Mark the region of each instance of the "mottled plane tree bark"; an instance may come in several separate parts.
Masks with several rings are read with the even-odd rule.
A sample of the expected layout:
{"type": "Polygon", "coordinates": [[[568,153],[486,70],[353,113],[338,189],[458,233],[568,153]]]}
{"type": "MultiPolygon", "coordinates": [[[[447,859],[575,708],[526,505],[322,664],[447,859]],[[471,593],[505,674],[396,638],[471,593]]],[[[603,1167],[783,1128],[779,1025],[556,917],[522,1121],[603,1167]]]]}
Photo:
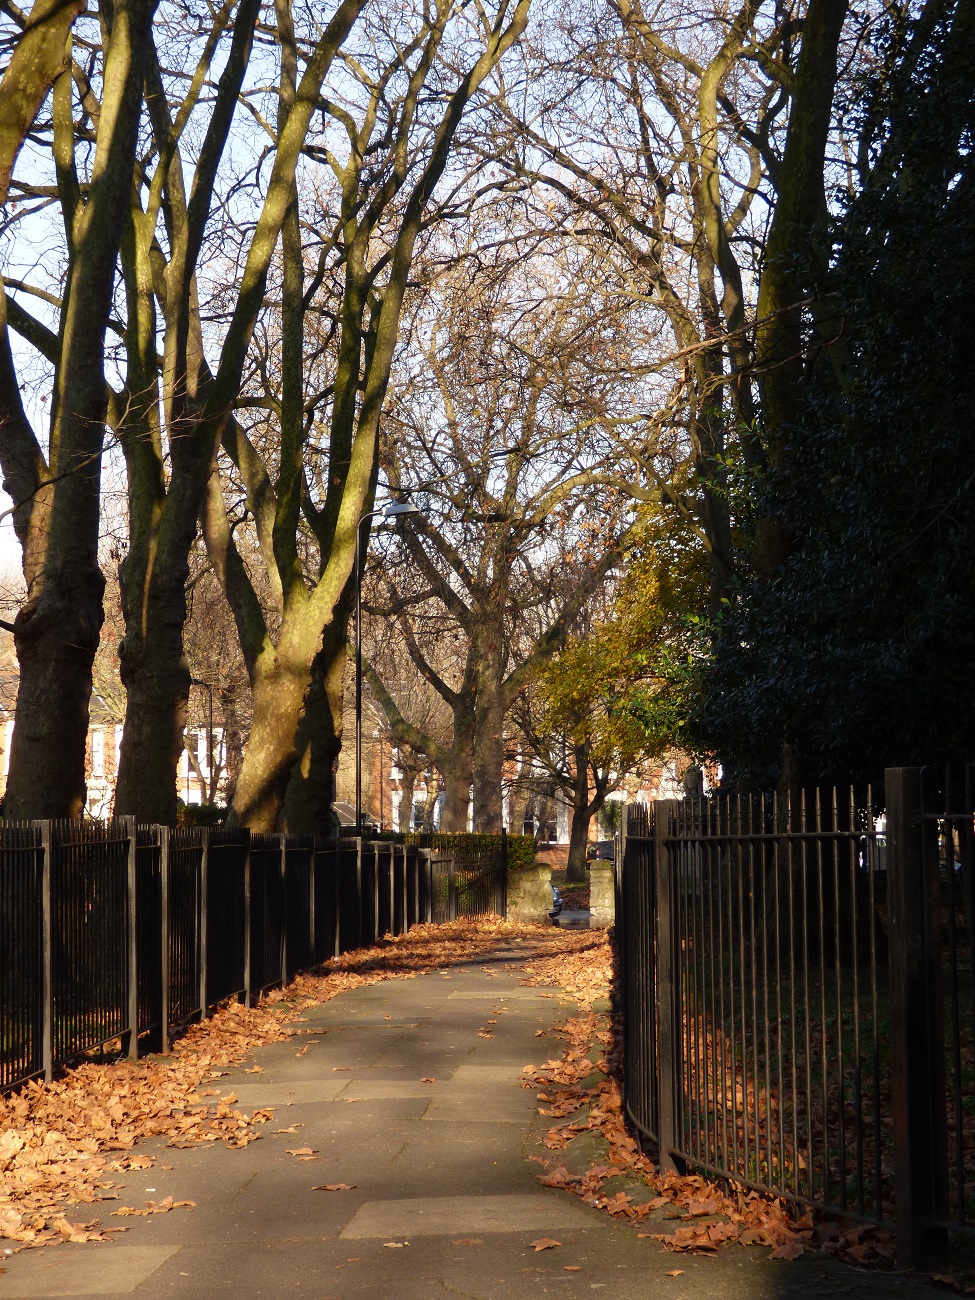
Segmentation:
{"type": "MultiPolygon", "coordinates": [[[[252,187],[250,221],[236,223],[236,245],[225,239],[220,254],[234,269],[217,284],[225,327],[220,333],[202,323],[215,287],[210,271],[199,281],[200,258],[212,259],[219,239],[214,218],[241,177],[224,161],[255,92],[247,77],[260,7],[258,0],[227,0],[194,30],[191,16],[170,10],[167,21],[179,23],[189,51],[187,68],[174,68],[158,55],[148,22],[140,36],[135,86],[141,103],[143,87],[151,144],[134,178],[131,165],[115,211],[101,225],[122,246],[124,383],[116,392],[98,380],[104,414],[123,448],[128,480],[129,545],[120,571],[125,633],[118,652],[127,701],[115,809],[151,821],[173,821],[176,813],[176,779],[190,679],[183,648],[188,562],[218,446],[232,417],[251,340],[283,228],[293,230],[295,176],[324,79],[367,0],[344,0],[297,52],[289,8],[279,5],[280,80],[272,159],[259,187],[252,187]],[[210,71],[215,62],[223,67],[211,93],[210,71]]],[[[72,120],[72,75],[86,114],[99,118],[89,79],[75,64],[54,86],[53,149],[69,239],[78,192],[71,163],[76,137],[87,125],[72,120]]],[[[11,304],[12,324],[53,363],[62,344],[18,303],[11,304]]],[[[87,500],[97,517],[97,485],[87,500]]]]}
{"type": "Polygon", "coordinates": [[[38,328],[53,355],[54,375],[47,454],[26,415],[6,327],[15,309],[6,310],[0,342],[0,378],[3,418],[0,459],[14,506],[14,524],[22,549],[27,598],[13,622],[20,677],[5,813],[14,818],[79,816],[85,801],[84,765],[92,666],[102,620],[103,579],[98,556],[101,457],[110,398],[105,379],[105,337],[112,308],[119,242],[134,176],[145,54],[156,0],[118,0],[98,11],[103,31],[98,100],[87,77],[80,107],[86,138],[88,165],[82,173],[77,164],[72,102],[73,64],[69,57],[53,84],[52,131],[57,190],[64,221],[67,269],[63,293],[57,304],[57,333],[38,328]]]}
{"type": "Polygon", "coordinates": [[[214,215],[225,186],[239,183],[221,171],[250,58],[260,6],[257,0],[242,0],[235,11],[226,3],[214,20],[186,97],[171,106],[157,60],[150,64],[148,105],[159,161],[144,207],[134,207],[124,263],[129,310],[130,387],[143,399],[131,407],[121,438],[128,465],[131,545],[121,571],[127,628],[119,656],[128,699],[115,809],[167,821],[175,813],[175,767],[179,756],[189,679],[182,643],[188,561],[221,441],[235,439],[233,412],[277,249],[283,240],[285,261],[296,234],[295,180],[321,89],[367,0],[342,0],[323,30],[303,44],[304,58],[299,58],[289,4],[278,3],[276,34],[281,58],[271,171],[256,200],[254,221],[236,254],[242,264],[239,281],[221,296],[230,318],[217,359],[210,367],[202,325],[198,276],[201,254],[214,252],[214,215]],[[180,142],[224,31],[229,35],[228,50],[187,194],[184,180],[186,159],[180,142]],[[156,301],[163,317],[163,365],[157,369],[154,348],[156,301]],[[161,207],[167,235],[165,252],[155,230],[161,207]],[[156,427],[158,411],[164,412],[165,430],[156,427]]]}
{"type": "Polygon", "coordinates": [[[305,154],[321,168],[297,195],[307,230],[316,232],[318,264],[307,269],[294,243],[282,249],[280,383],[253,384],[244,395],[271,412],[270,425],[245,428],[243,417],[225,432],[224,447],[235,481],[243,486],[265,573],[265,588],[281,593],[273,606],[263,602],[237,551],[221,482],[212,478],[203,521],[208,550],[233,608],[255,700],[253,726],[235,794],[232,817],[256,830],[272,830],[280,824],[290,782],[287,825],[303,829],[327,816],[329,773],[340,743],[342,689],[357,526],[375,498],[380,421],[418,238],[435,214],[434,194],[445,175],[458,129],[500,60],[525,28],[530,0],[502,0],[493,13],[479,9],[476,17],[451,1],[419,13],[371,10],[360,46],[346,52],[343,75],[315,101],[326,125],[320,140],[310,139],[305,154]]]}

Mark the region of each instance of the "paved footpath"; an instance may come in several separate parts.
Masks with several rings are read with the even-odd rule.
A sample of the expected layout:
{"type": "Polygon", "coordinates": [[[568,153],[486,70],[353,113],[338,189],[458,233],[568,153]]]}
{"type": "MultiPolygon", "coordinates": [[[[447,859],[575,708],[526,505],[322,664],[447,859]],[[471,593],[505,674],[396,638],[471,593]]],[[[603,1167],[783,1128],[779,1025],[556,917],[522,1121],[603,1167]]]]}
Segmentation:
{"type": "Polygon", "coordinates": [[[931,1289],[895,1275],[871,1275],[808,1256],[791,1264],[767,1261],[765,1252],[732,1247],[713,1259],[676,1256],[567,1194],[538,1185],[537,1137],[551,1121],[538,1117],[533,1092],[519,1086],[523,1066],[557,1054],[557,1043],[536,1036],[566,1012],[550,991],[520,987],[514,952],[439,973],[357,989],[303,1013],[306,1036],[257,1050],[259,1073],[247,1061],[218,1081],[223,1096],[233,1090],[243,1109],[274,1108],[261,1140],[234,1151],[217,1144],[177,1151],[152,1142],[139,1147],[161,1162],[151,1169],[125,1175],[120,1201],[100,1206],[104,1223],[130,1227],[113,1244],[66,1245],[19,1253],[0,1274],[0,1300],[72,1296],[215,1297],[306,1297],[321,1300],[467,1298],[610,1297],[619,1300],[769,1300],[829,1296],[933,1298],[931,1289]],[[196,1201],[196,1208],[137,1218],[108,1218],[113,1205],[141,1206],[168,1196],[196,1201]],[[531,1243],[542,1236],[557,1239],[560,1247],[535,1253],[531,1243]],[[351,1190],[315,1191],[316,1184],[353,1184],[351,1190]],[[288,1153],[304,1147],[317,1153],[311,1160],[288,1153]],[[490,1019],[493,1038],[478,1036],[490,1019]]]}

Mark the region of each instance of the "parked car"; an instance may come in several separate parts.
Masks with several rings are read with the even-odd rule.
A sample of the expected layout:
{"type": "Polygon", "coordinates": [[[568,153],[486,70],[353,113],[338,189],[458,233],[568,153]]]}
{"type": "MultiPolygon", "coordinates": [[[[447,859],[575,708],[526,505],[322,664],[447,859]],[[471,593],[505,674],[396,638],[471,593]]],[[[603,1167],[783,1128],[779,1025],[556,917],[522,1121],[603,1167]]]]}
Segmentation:
{"type": "Polygon", "coordinates": [[[615,862],[615,840],[601,840],[589,845],[587,852],[587,856],[589,860],[599,860],[611,862],[615,862]]]}

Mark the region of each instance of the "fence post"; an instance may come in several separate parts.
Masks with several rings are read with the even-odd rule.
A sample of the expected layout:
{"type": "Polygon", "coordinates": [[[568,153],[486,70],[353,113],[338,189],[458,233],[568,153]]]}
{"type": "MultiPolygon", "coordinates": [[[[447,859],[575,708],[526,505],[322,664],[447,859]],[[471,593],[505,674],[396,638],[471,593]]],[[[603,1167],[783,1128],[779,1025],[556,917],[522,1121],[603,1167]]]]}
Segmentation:
{"type": "Polygon", "coordinates": [[[288,932],[287,861],[287,835],[283,833],[280,836],[280,862],[279,866],[280,886],[281,950],[281,987],[286,987],[288,980],[287,936],[288,932]]]}
{"type": "Polygon", "coordinates": [[[316,871],[318,836],[313,834],[311,840],[311,844],[308,860],[309,867],[308,886],[308,925],[309,965],[315,965],[318,960],[316,903],[316,871]]]}
{"type": "Polygon", "coordinates": [[[501,872],[498,892],[499,914],[502,918],[507,919],[507,897],[508,863],[507,829],[502,826],[501,835],[501,872]]]}
{"type": "Polygon", "coordinates": [[[417,849],[418,867],[418,875],[422,886],[420,920],[424,923],[432,923],[433,913],[433,895],[432,850],[421,846],[417,849]]]}
{"type": "Polygon", "coordinates": [[[50,819],[35,823],[40,835],[41,870],[43,991],[42,1058],[45,1079],[49,1082],[53,1080],[54,1062],[54,994],[53,969],[52,863],[52,829],[50,819]]]}
{"type": "Polygon", "coordinates": [[[202,846],[200,863],[198,932],[199,938],[199,1003],[201,1020],[206,1020],[208,1008],[207,995],[208,973],[208,884],[209,828],[203,826],[201,830],[202,838],[202,846]]]}
{"type": "Polygon", "coordinates": [[[249,1008],[252,1004],[252,969],[251,880],[251,855],[250,832],[246,828],[240,832],[243,851],[243,897],[244,929],[244,969],[243,973],[244,995],[244,1004],[249,1008]]]}
{"type": "Polygon", "coordinates": [[[155,828],[158,841],[160,858],[160,898],[161,950],[160,975],[161,981],[161,1023],[160,1040],[161,1052],[165,1055],[169,1050],[170,996],[169,943],[169,912],[168,899],[170,830],[168,826],[159,825],[155,828]]]}
{"type": "Polygon", "coordinates": [[[614,924],[617,952],[621,962],[626,960],[626,942],[625,933],[626,917],[623,902],[623,868],[629,811],[629,806],[625,802],[621,807],[620,824],[614,836],[614,924]]]}
{"type": "Polygon", "coordinates": [[[457,902],[456,869],[455,850],[451,848],[448,860],[448,919],[452,921],[457,920],[457,902]]]}
{"type": "Polygon", "coordinates": [[[940,888],[937,849],[937,822],[924,823],[920,768],[892,768],[885,771],[892,1057],[892,1084],[897,1268],[923,1267],[937,1244],[938,1234],[931,1222],[943,1216],[945,1195],[944,1174],[947,1145],[944,1064],[943,1002],[940,993],[940,888]]]}
{"type": "Polygon", "coordinates": [[[137,879],[137,825],[135,816],[125,816],[122,820],[125,825],[128,842],[127,869],[127,1006],[128,1028],[125,1045],[129,1059],[138,1059],[138,964],[136,883],[137,879]]]}
{"type": "Polygon", "coordinates": [[[676,1066],[681,1039],[681,1026],[675,1023],[674,954],[671,887],[672,877],[666,843],[677,801],[665,800],[653,803],[654,872],[656,893],[656,975],[658,1039],[657,1078],[659,1109],[659,1147],[658,1166],[665,1174],[676,1170],[672,1152],[676,1144],[676,1066]]]}

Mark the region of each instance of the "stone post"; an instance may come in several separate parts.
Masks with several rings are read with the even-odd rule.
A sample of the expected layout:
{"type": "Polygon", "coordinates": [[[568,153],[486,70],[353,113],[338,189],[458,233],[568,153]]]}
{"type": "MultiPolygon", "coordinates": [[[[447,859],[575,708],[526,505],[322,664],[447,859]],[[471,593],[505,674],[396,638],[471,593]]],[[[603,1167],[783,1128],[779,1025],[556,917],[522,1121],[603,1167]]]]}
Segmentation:
{"type": "Polygon", "coordinates": [[[615,868],[613,863],[594,859],[590,864],[590,928],[608,928],[615,923],[615,868]]]}
{"type": "Polygon", "coordinates": [[[551,866],[537,863],[529,868],[516,868],[509,871],[507,879],[507,919],[516,923],[528,923],[551,924],[549,913],[553,910],[551,883],[551,866]]]}

